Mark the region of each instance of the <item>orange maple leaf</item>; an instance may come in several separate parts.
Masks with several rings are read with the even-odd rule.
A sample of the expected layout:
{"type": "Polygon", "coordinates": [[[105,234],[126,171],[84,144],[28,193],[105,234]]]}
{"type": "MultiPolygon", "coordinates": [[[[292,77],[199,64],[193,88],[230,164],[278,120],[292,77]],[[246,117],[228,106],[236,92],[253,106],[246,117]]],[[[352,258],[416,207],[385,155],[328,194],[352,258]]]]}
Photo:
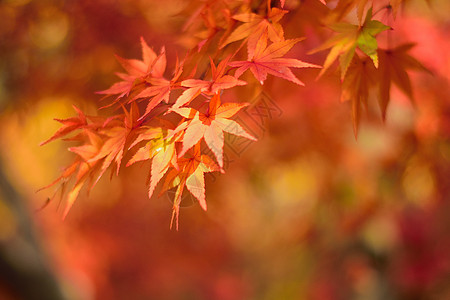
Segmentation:
{"type": "Polygon", "coordinates": [[[226,68],[229,62],[230,56],[229,56],[221,61],[216,67],[212,59],[210,57],[211,71],[211,80],[188,79],[181,81],[181,86],[189,88],[182,93],[182,94],[176,101],[172,108],[172,110],[180,107],[190,102],[201,93],[210,96],[216,94],[220,90],[228,89],[237,86],[247,85],[247,82],[240,80],[233,76],[229,75],[225,75],[226,68]]]}
{"type": "Polygon", "coordinates": [[[228,63],[232,67],[237,67],[235,77],[239,78],[246,70],[250,69],[250,70],[258,81],[262,84],[267,79],[267,73],[293,82],[299,85],[304,85],[292,72],[289,68],[305,68],[307,67],[320,68],[320,66],[308,63],[292,58],[282,58],[295,44],[304,38],[291,39],[273,43],[267,47],[267,40],[263,37],[258,42],[255,51],[254,56],[249,56],[247,61],[235,61],[228,63]]]}
{"type": "Polygon", "coordinates": [[[125,59],[115,55],[121,65],[128,73],[116,73],[116,75],[122,79],[122,81],[115,83],[109,88],[105,90],[97,92],[98,94],[111,95],[117,95],[116,100],[125,96],[128,96],[131,91],[138,83],[142,83],[144,78],[150,75],[154,77],[162,77],[166,64],[164,47],[161,51],[161,55],[159,56],[150,48],[141,36],[142,60],[132,59],[125,59]]]}
{"type": "MultiPolygon", "coordinates": [[[[130,136],[136,127],[139,112],[136,104],[133,104],[129,112],[124,107],[124,114],[107,119],[99,117],[88,117],[89,120],[95,120],[94,124],[87,124],[87,121],[79,123],[77,128],[74,123],[70,128],[70,132],[77,130],[81,130],[81,132],[71,139],[82,143],[81,145],[67,149],[78,156],[75,160],[63,173],[63,174],[52,183],[44,188],[48,188],[61,181],[62,196],[67,183],[71,178],[75,178],[75,182],[68,194],[66,207],[63,213],[64,219],[77,198],[81,189],[89,179],[92,182],[90,189],[96,184],[107,168],[113,164],[112,175],[115,170],[118,174],[126,144],[132,137],[130,136]]],[[[56,134],[43,144],[49,141],[69,133],[66,125],[62,130],[58,130],[56,134]]],[[[74,118],[70,118],[65,120],[59,120],[64,124],[70,124],[69,120],[74,118]]]]}
{"type": "Polygon", "coordinates": [[[170,92],[179,86],[177,82],[183,71],[183,62],[180,63],[177,58],[174,74],[171,80],[165,79],[162,75],[165,71],[166,62],[165,52],[161,52],[161,60],[165,62],[158,67],[160,68],[156,75],[161,75],[161,76],[156,76],[152,73],[151,77],[146,78],[144,84],[149,85],[128,102],[132,102],[140,98],[150,98],[146,108],[145,112],[140,119],[145,118],[157,105],[163,101],[167,103],[169,102],[170,92]]]}
{"type": "Polygon", "coordinates": [[[149,196],[150,199],[156,186],[165,174],[171,165],[178,169],[175,145],[175,139],[168,139],[167,137],[173,130],[167,130],[162,128],[142,127],[144,130],[137,138],[130,147],[130,149],[142,141],[148,141],[146,145],[140,148],[126,165],[128,166],[138,161],[142,161],[152,159],[150,175],[149,196]]]}
{"type": "Polygon", "coordinates": [[[262,38],[268,38],[273,42],[278,42],[284,40],[284,32],[282,26],[278,23],[281,19],[288,11],[279,9],[274,7],[275,8],[269,8],[267,15],[261,15],[253,13],[247,13],[234,15],[232,18],[245,24],[242,24],[234,30],[221,46],[221,49],[228,44],[237,41],[248,38],[248,42],[247,43],[249,56],[253,56],[258,41],[262,38]]]}
{"type": "Polygon", "coordinates": [[[111,122],[107,127],[99,129],[97,132],[103,136],[104,143],[95,156],[86,161],[89,163],[104,159],[100,170],[100,174],[97,179],[98,180],[110,165],[114,162],[112,174],[115,172],[118,175],[125,148],[126,150],[127,143],[134,138],[135,130],[139,123],[138,119],[140,115],[138,107],[134,102],[131,106],[130,111],[128,111],[123,107],[124,114],[118,118],[116,122],[111,122]]]}
{"type": "Polygon", "coordinates": [[[174,131],[172,135],[178,134],[180,132],[184,133],[182,140],[183,144],[179,157],[183,156],[187,151],[195,145],[203,138],[209,148],[214,154],[220,167],[223,168],[223,159],[224,131],[234,135],[244,137],[256,141],[256,138],[245,131],[236,121],[229,119],[241,109],[249,104],[227,103],[221,104],[219,90],[210,101],[207,113],[202,113],[192,108],[178,108],[173,111],[182,116],[188,120],[180,124],[174,131]]]}
{"type": "Polygon", "coordinates": [[[232,87],[246,85],[247,82],[239,80],[232,76],[228,75],[224,75],[230,58],[230,56],[220,62],[217,67],[215,65],[211,58],[210,59],[212,78],[210,81],[194,79],[187,79],[181,82],[181,86],[192,88],[200,88],[201,92],[209,95],[214,95],[220,90],[232,88],[232,87]]]}
{"type": "Polygon", "coordinates": [[[178,231],[178,224],[179,210],[184,187],[186,187],[191,194],[197,199],[202,209],[207,210],[207,206],[205,198],[205,188],[204,173],[218,171],[219,169],[212,159],[208,155],[201,154],[200,143],[197,143],[192,150],[188,152],[188,157],[183,157],[178,159],[178,169],[172,169],[167,175],[162,189],[161,194],[170,189],[177,187],[175,194],[173,205],[173,211],[170,225],[171,229],[174,219],[176,223],[176,228],[178,231]]]}
{"type": "Polygon", "coordinates": [[[62,137],[74,131],[84,127],[88,125],[86,116],[85,116],[83,112],[74,105],[73,106],[73,107],[79,115],[77,117],[73,117],[66,119],[54,119],[64,125],[59,129],[57,131],[54,135],[45,141],[39,144],[42,146],[54,140],[62,137]]]}

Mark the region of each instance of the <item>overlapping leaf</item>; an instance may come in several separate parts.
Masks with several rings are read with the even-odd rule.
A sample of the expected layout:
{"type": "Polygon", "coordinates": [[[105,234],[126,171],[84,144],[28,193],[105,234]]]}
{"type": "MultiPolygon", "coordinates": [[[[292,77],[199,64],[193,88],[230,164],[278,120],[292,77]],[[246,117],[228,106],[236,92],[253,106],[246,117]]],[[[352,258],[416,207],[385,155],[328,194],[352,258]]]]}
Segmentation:
{"type": "Polygon", "coordinates": [[[273,43],[267,47],[267,40],[263,37],[258,42],[253,56],[249,56],[247,61],[234,61],[229,63],[230,66],[237,68],[235,75],[238,79],[246,70],[250,69],[250,70],[258,81],[262,84],[267,79],[267,73],[293,82],[299,85],[304,85],[292,72],[289,68],[307,68],[305,67],[321,68],[319,66],[291,58],[283,58],[284,55],[298,42],[302,40],[302,38],[286,40],[279,42],[273,43]]]}
{"type": "Polygon", "coordinates": [[[208,95],[212,95],[216,94],[219,90],[223,90],[238,86],[246,85],[247,83],[245,81],[239,80],[234,77],[229,75],[225,75],[226,68],[230,57],[228,57],[219,63],[217,68],[211,58],[210,62],[211,66],[212,79],[210,81],[204,80],[192,79],[188,79],[181,82],[182,86],[190,88],[198,88],[203,93],[208,95]]]}
{"type": "Polygon", "coordinates": [[[130,140],[140,113],[135,103],[128,112],[125,108],[123,115],[107,119],[90,117],[88,118],[97,122],[88,124],[87,120],[84,116],[79,118],[84,122],[74,122],[72,118],[64,120],[60,120],[64,125],[49,141],[74,131],[79,130],[81,132],[71,139],[81,143],[81,146],[70,147],[68,150],[78,155],[73,164],[67,168],[60,177],[51,184],[45,188],[49,187],[59,182],[62,184],[62,189],[65,189],[66,183],[70,178],[74,177],[75,181],[67,196],[67,204],[62,217],[65,217],[78,196],[81,189],[89,179],[91,183],[92,188],[109,167],[113,165],[112,173],[118,174],[126,144],[130,140]]]}
{"type": "Polygon", "coordinates": [[[266,16],[257,14],[251,12],[247,13],[234,15],[233,19],[244,23],[235,29],[225,41],[222,47],[223,47],[230,43],[248,38],[247,44],[249,56],[253,56],[258,41],[265,35],[273,42],[278,42],[284,40],[284,32],[282,26],[278,23],[281,19],[288,11],[275,8],[270,8],[266,16]]]}
{"type": "Polygon", "coordinates": [[[130,148],[142,141],[148,141],[145,146],[140,148],[127,164],[128,166],[138,161],[153,159],[152,160],[150,175],[149,196],[150,199],[156,186],[161,179],[165,174],[171,165],[178,169],[175,145],[175,139],[167,139],[167,135],[171,132],[160,127],[158,128],[146,127],[144,131],[140,134],[130,148]]]}
{"type": "Polygon", "coordinates": [[[223,153],[224,137],[223,133],[226,132],[253,140],[257,139],[247,133],[236,121],[229,119],[248,104],[228,103],[221,104],[219,92],[214,95],[209,104],[209,108],[206,113],[202,113],[192,108],[180,108],[173,111],[187,119],[187,121],[183,122],[174,130],[173,135],[183,132],[183,142],[181,151],[179,157],[183,156],[187,151],[195,145],[203,138],[209,148],[215,155],[220,167],[223,168],[223,153]]]}
{"type": "Polygon", "coordinates": [[[329,26],[333,31],[339,33],[309,53],[313,53],[330,48],[331,49],[324,63],[323,68],[319,74],[319,78],[330,67],[335,60],[339,57],[341,73],[341,79],[343,80],[346,74],[348,67],[354,56],[357,47],[363,52],[371,58],[375,67],[378,67],[378,60],[377,51],[378,45],[375,36],[381,32],[390,28],[379,21],[375,20],[372,20],[372,9],[369,9],[363,24],[359,26],[347,23],[336,23],[329,26]]]}
{"type": "Polygon", "coordinates": [[[158,69],[153,70],[151,74],[145,79],[144,83],[147,87],[142,90],[134,97],[129,101],[131,102],[141,98],[149,98],[146,110],[141,119],[148,115],[157,105],[163,101],[167,104],[169,102],[170,92],[177,87],[178,87],[177,82],[183,71],[183,62],[179,63],[178,58],[176,64],[174,74],[171,80],[167,80],[163,76],[166,66],[166,61],[165,52],[162,52],[160,56],[157,60],[158,62],[161,61],[161,63],[157,65],[158,69]]]}
{"type": "MultiPolygon", "coordinates": [[[[158,56],[141,38],[142,60],[117,58],[126,72],[117,74],[121,80],[99,94],[116,97],[111,105],[121,103],[124,113],[106,117],[87,116],[75,107],[78,116],[63,120],[56,120],[63,125],[45,144],[58,138],[63,138],[78,142],[77,146],[68,149],[77,155],[74,161],[53,184],[60,183],[63,196],[68,189],[65,216],[85,185],[94,186],[107,169],[111,169],[111,174],[118,174],[125,152],[140,143],[140,147],[128,162],[128,166],[138,161],[151,160],[149,198],[153,194],[157,183],[164,181],[162,190],[176,189],[173,209],[172,224],[175,219],[177,227],[181,197],[185,188],[198,200],[201,207],[206,211],[204,172],[223,171],[224,131],[250,140],[257,140],[231,118],[247,104],[221,103],[220,95],[224,90],[247,84],[239,77],[248,69],[262,85],[269,74],[303,85],[290,68],[321,67],[297,59],[284,57],[289,50],[302,39],[285,39],[280,21],[288,11],[271,7],[272,1],[247,2],[207,1],[194,11],[186,25],[192,29],[194,37],[204,39],[193,48],[182,62],[177,61],[172,79],[164,78],[167,63],[165,49],[158,56]],[[175,112],[183,118],[174,130],[164,127],[159,108],[175,112]],[[208,109],[184,107],[200,95],[210,100],[208,109]],[[163,101],[169,105],[173,90],[183,90],[170,109],[160,105],[163,101]],[[216,164],[212,158],[200,152],[202,139],[215,156],[216,164]],[[231,57],[241,57],[247,46],[247,60],[229,62],[231,57]],[[198,61],[210,55],[211,76],[205,69],[207,62],[198,61]],[[137,108],[138,102],[146,102],[145,112],[141,116],[137,108]],[[224,47],[241,40],[239,47],[224,47]],[[192,74],[182,78],[183,68],[192,74]],[[198,65],[201,72],[201,78],[195,77],[198,65]],[[229,75],[230,67],[235,69],[234,76],[229,75]],[[227,58],[214,62],[213,61],[228,54],[227,58]]],[[[341,101],[351,101],[353,125],[356,136],[362,107],[368,102],[371,87],[379,84],[380,106],[384,119],[392,84],[396,85],[412,100],[412,89],[407,69],[426,69],[407,53],[413,45],[406,44],[390,50],[378,49],[376,35],[390,27],[372,19],[372,9],[368,10],[363,22],[364,11],[372,0],[337,0],[326,8],[319,8],[329,13],[328,21],[334,20],[330,26],[337,34],[312,52],[330,49],[319,77],[339,58],[342,82],[341,101]],[[359,25],[336,23],[356,8],[359,25]]],[[[389,0],[395,14],[402,0],[389,0]]],[[[280,1],[280,6],[284,7],[285,1],[280,1]]],[[[321,6],[314,2],[312,7],[321,6]]]]}
{"type": "Polygon", "coordinates": [[[225,73],[229,59],[229,56],[219,63],[217,67],[215,66],[214,62],[210,59],[212,79],[208,81],[207,80],[193,79],[187,79],[181,82],[182,86],[187,88],[174,104],[172,109],[178,108],[188,103],[201,93],[203,93],[210,96],[216,94],[219,90],[223,90],[238,86],[246,85],[247,82],[240,80],[235,77],[229,75],[225,75],[225,73]]]}
{"type": "Polygon", "coordinates": [[[190,152],[187,153],[190,154],[186,157],[179,158],[178,163],[178,169],[172,169],[167,175],[161,193],[173,188],[176,188],[173,205],[173,212],[170,226],[172,226],[174,219],[178,230],[178,221],[181,198],[185,186],[191,194],[198,200],[201,207],[205,210],[207,210],[207,205],[205,199],[205,188],[204,173],[219,171],[218,167],[210,157],[201,153],[200,147],[200,143],[197,143],[190,152]]]}
{"type": "Polygon", "coordinates": [[[155,77],[162,77],[166,65],[164,49],[161,51],[161,55],[159,56],[149,47],[143,38],[141,38],[142,60],[130,59],[124,59],[118,56],[116,56],[119,62],[128,73],[116,73],[116,75],[122,79],[122,81],[115,83],[108,89],[103,91],[97,92],[98,94],[111,95],[117,95],[116,100],[125,96],[128,96],[135,85],[142,82],[145,77],[151,74],[155,77]]]}

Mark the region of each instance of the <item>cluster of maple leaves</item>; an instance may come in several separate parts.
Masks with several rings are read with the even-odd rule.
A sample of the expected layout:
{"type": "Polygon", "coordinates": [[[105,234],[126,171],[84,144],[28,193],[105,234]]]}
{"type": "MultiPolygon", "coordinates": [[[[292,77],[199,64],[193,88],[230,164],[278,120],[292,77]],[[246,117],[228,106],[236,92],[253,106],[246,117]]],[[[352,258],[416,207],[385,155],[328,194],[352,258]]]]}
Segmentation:
{"type": "Polygon", "coordinates": [[[67,148],[76,155],[74,162],[63,171],[62,175],[46,188],[59,183],[62,198],[66,199],[65,216],[79,195],[83,187],[92,188],[107,170],[111,168],[111,176],[118,173],[126,153],[131,153],[126,167],[140,161],[150,160],[149,197],[153,194],[158,183],[162,181],[161,193],[175,188],[171,226],[174,220],[178,228],[179,210],[183,192],[189,191],[198,201],[201,207],[206,211],[204,172],[223,172],[224,132],[252,140],[257,140],[232,119],[247,103],[222,102],[227,90],[249,84],[240,78],[248,69],[258,83],[263,84],[269,74],[292,82],[298,85],[304,85],[293,73],[291,68],[321,68],[319,77],[327,71],[338,58],[342,84],[341,101],[352,101],[352,114],[355,136],[358,128],[361,104],[366,105],[372,88],[378,85],[379,103],[384,119],[389,100],[390,88],[394,82],[408,97],[412,98],[412,89],[407,69],[426,69],[407,52],[414,46],[409,43],[386,49],[378,48],[377,35],[392,28],[373,18],[374,2],[384,2],[379,10],[390,11],[394,17],[403,1],[340,0],[336,1],[313,0],[324,6],[322,22],[336,34],[310,53],[330,49],[322,67],[285,56],[302,38],[286,38],[282,24],[283,18],[289,12],[289,2],[216,0],[198,1],[194,0],[187,6],[195,11],[186,10],[189,16],[184,27],[186,33],[199,38],[198,42],[182,60],[177,59],[175,66],[168,77],[166,53],[163,47],[158,54],[141,38],[142,60],[117,58],[126,72],[117,74],[121,80],[100,93],[110,100],[106,105],[122,112],[108,117],[86,115],[75,106],[78,116],[58,121],[63,125],[53,136],[42,144],[61,138],[77,142],[78,146],[67,148]],[[352,24],[344,21],[346,17],[355,11],[359,24],[352,24]],[[214,156],[203,153],[202,140],[214,156]],[[178,116],[178,124],[172,123],[173,115],[178,116]],[[208,66],[202,62],[209,57],[208,66]]]}

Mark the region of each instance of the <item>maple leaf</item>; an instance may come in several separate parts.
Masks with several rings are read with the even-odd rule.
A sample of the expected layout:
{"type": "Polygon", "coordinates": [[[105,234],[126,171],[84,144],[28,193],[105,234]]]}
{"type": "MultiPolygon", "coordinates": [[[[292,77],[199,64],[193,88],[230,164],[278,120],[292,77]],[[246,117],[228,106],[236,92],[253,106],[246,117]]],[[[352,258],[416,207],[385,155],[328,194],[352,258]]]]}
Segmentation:
{"type": "Polygon", "coordinates": [[[257,141],[254,137],[245,131],[235,120],[228,119],[233,116],[241,109],[249,105],[248,104],[228,103],[221,104],[219,91],[210,100],[208,111],[206,113],[202,113],[192,108],[180,108],[173,110],[188,120],[180,124],[174,131],[172,136],[180,132],[184,132],[182,148],[179,157],[183,156],[187,151],[195,145],[203,138],[209,148],[214,154],[220,167],[223,168],[223,158],[224,132],[226,132],[252,140],[257,141]]]}
{"type": "MultiPolygon", "coordinates": [[[[158,57],[154,51],[150,48],[141,36],[142,60],[132,59],[125,59],[115,55],[118,61],[127,72],[128,73],[116,73],[116,75],[122,79],[122,81],[115,83],[109,88],[105,90],[97,92],[98,94],[111,95],[117,95],[116,100],[125,96],[128,96],[134,86],[141,81],[147,76],[152,73],[156,77],[161,77],[162,75],[161,70],[165,70],[165,55],[163,59],[158,59],[164,55],[158,57]]],[[[164,47],[161,52],[163,55],[164,51],[164,47]]]]}
{"type": "Polygon", "coordinates": [[[165,52],[162,52],[160,57],[161,58],[157,59],[162,61],[162,63],[158,65],[158,72],[152,72],[152,76],[145,79],[145,84],[149,86],[143,90],[128,102],[132,102],[140,98],[151,98],[148,103],[145,112],[140,119],[145,118],[157,105],[163,101],[167,103],[169,102],[170,92],[177,87],[177,81],[181,75],[183,71],[183,62],[180,63],[177,58],[174,74],[171,80],[166,80],[163,76],[166,66],[166,61],[165,52]]]}
{"type": "Polygon", "coordinates": [[[78,158],[63,173],[63,175],[58,178],[52,183],[44,188],[48,188],[59,182],[62,182],[62,190],[64,190],[66,183],[71,177],[75,176],[75,182],[67,197],[67,204],[63,214],[64,219],[77,198],[81,189],[89,178],[92,181],[91,188],[95,185],[110,165],[113,164],[112,175],[116,170],[116,174],[118,174],[124,151],[126,144],[137,124],[137,120],[139,112],[136,104],[133,104],[129,112],[124,108],[124,114],[121,116],[116,116],[109,119],[88,117],[88,119],[98,122],[91,125],[87,123],[86,118],[82,112],[77,109],[83,122],[68,122],[74,119],[61,120],[64,125],[49,141],[63,136],[75,130],[81,130],[81,133],[75,136],[72,140],[81,142],[81,146],[70,147],[68,150],[78,155],[78,158]],[[94,175],[98,174],[97,178],[94,181],[94,175]]]}
{"type": "Polygon", "coordinates": [[[419,70],[429,72],[421,63],[407,53],[415,44],[411,43],[407,43],[392,49],[378,49],[378,53],[380,61],[379,74],[379,103],[382,114],[383,120],[385,120],[387,106],[390,98],[390,89],[393,82],[397,86],[413,101],[413,95],[411,83],[409,76],[406,70],[411,69],[419,70]]]}
{"type": "Polygon", "coordinates": [[[107,118],[100,116],[85,115],[83,112],[74,105],[73,106],[74,110],[77,112],[78,116],[65,119],[54,119],[63,125],[55,134],[45,141],[39,144],[42,146],[54,140],[59,138],[63,138],[67,141],[80,141],[84,139],[77,134],[72,137],[68,138],[66,136],[72,133],[83,130],[88,129],[93,131],[97,131],[101,128],[105,128],[107,127],[120,116],[115,116],[107,118]]]}
{"type": "Polygon", "coordinates": [[[96,155],[87,161],[88,163],[95,162],[101,159],[104,159],[97,181],[114,161],[113,174],[114,172],[118,175],[124,151],[128,140],[133,139],[132,135],[135,129],[138,124],[139,112],[138,106],[134,103],[133,103],[129,112],[123,107],[124,113],[122,119],[117,120],[117,122],[109,124],[110,125],[97,131],[104,136],[104,143],[96,155]]]}
{"type": "Polygon", "coordinates": [[[102,131],[103,136],[102,137],[103,141],[104,141],[101,147],[93,157],[89,158],[88,163],[94,164],[100,160],[104,159],[101,167],[100,172],[96,181],[97,182],[111,164],[114,163],[114,170],[118,174],[122,159],[124,150],[124,147],[128,137],[129,131],[127,128],[120,126],[114,126],[116,127],[109,128],[102,131]]]}
{"type": "Polygon", "coordinates": [[[295,44],[304,38],[291,39],[273,43],[267,47],[267,39],[261,38],[258,42],[255,51],[254,56],[249,56],[247,61],[235,61],[228,63],[232,67],[237,67],[235,77],[238,78],[248,69],[252,72],[256,79],[262,84],[267,79],[267,73],[293,82],[299,85],[304,85],[292,72],[289,68],[293,67],[298,68],[312,67],[316,68],[320,68],[320,66],[308,63],[292,58],[282,58],[281,56],[285,55],[295,44]]]}
{"type": "Polygon", "coordinates": [[[379,21],[375,20],[372,20],[372,9],[368,9],[363,25],[355,25],[347,23],[336,23],[328,26],[334,31],[338,33],[337,35],[333,37],[317,48],[310,51],[310,54],[330,48],[331,49],[325,61],[322,69],[318,77],[322,76],[324,73],[338,57],[340,61],[341,75],[341,80],[343,80],[347,71],[348,67],[354,56],[357,47],[364,53],[371,58],[375,67],[378,67],[378,60],[377,51],[378,45],[375,36],[381,32],[390,28],[379,21]]]}
{"type": "Polygon", "coordinates": [[[349,67],[347,75],[342,83],[341,102],[350,100],[352,107],[352,119],[355,138],[357,137],[358,130],[361,111],[361,103],[367,108],[367,102],[369,95],[369,88],[374,85],[375,79],[375,74],[376,70],[368,58],[361,59],[356,55],[355,55],[349,67]]]}
{"type": "Polygon", "coordinates": [[[76,130],[88,125],[86,117],[83,112],[74,105],[73,106],[74,110],[75,109],[79,116],[66,119],[54,119],[63,125],[54,135],[45,141],[39,144],[42,146],[54,140],[62,137],[76,130]]]}
{"type": "MultiPolygon", "coordinates": [[[[84,162],[77,158],[72,164],[65,168],[60,177],[59,177],[47,186],[43,187],[38,190],[39,191],[49,188],[55,185],[60,182],[61,183],[57,190],[61,190],[61,198],[65,196],[66,186],[71,178],[79,168],[79,166],[84,162]]],[[[63,213],[63,219],[65,218],[72,205],[75,201],[78,196],[80,189],[84,185],[84,181],[81,183],[75,184],[73,189],[68,194],[66,207],[63,213]]],[[[55,194],[52,198],[56,195],[56,191],[55,194]]],[[[49,198],[48,202],[51,200],[49,198]]]]}
{"type": "MultiPolygon", "coordinates": [[[[221,37],[218,43],[219,45],[223,43],[223,41],[228,35],[232,28],[233,27],[229,26],[232,21],[231,18],[231,14],[230,10],[234,8],[228,4],[231,4],[226,1],[210,1],[210,3],[205,3],[205,5],[195,12],[195,14],[191,16],[190,20],[185,24],[188,25],[193,19],[191,18],[195,15],[201,14],[203,23],[204,30],[195,33],[195,37],[201,40],[196,44],[199,53],[200,52],[209,46],[205,47],[206,45],[211,43],[214,37],[225,29],[225,33],[221,37]]],[[[232,4],[237,6],[240,4],[236,3],[232,4]]]]}
{"type": "Polygon", "coordinates": [[[48,188],[61,181],[61,196],[64,197],[67,183],[73,177],[75,181],[66,198],[66,205],[63,212],[62,218],[65,219],[70,209],[78,197],[82,187],[83,187],[88,179],[92,179],[93,174],[98,171],[98,165],[90,165],[87,161],[96,155],[102,144],[101,138],[96,134],[87,128],[84,133],[86,140],[82,146],[68,148],[70,149],[68,150],[79,155],[72,164],[64,170],[63,174],[52,183],[42,189],[48,188]]]}
{"type": "Polygon", "coordinates": [[[224,75],[227,66],[230,58],[230,56],[220,62],[217,67],[215,65],[211,58],[210,59],[212,78],[210,81],[193,79],[188,79],[181,82],[181,86],[192,88],[199,88],[201,92],[210,95],[214,95],[220,90],[232,88],[232,87],[245,85],[248,83],[238,79],[232,76],[228,75],[224,75]]]}
{"type": "Polygon", "coordinates": [[[205,198],[205,188],[204,173],[218,171],[219,169],[212,159],[208,155],[201,154],[200,143],[197,143],[190,152],[188,157],[183,157],[178,159],[178,169],[172,169],[167,175],[162,189],[161,194],[170,189],[177,187],[174,198],[173,207],[173,211],[170,225],[171,229],[174,219],[176,223],[176,228],[178,231],[178,224],[179,210],[184,187],[186,187],[191,194],[197,199],[202,209],[207,210],[207,206],[205,198]]]}
{"type": "Polygon", "coordinates": [[[178,108],[190,102],[190,101],[201,93],[203,93],[210,96],[216,94],[220,90],[228,89],[237,86],[247,85],[247,82],[240,80],[233,76],[229,75],[224,75],[227,67],[230,56],[229,56],[223,60],[219,63],[217,68],[211,58],[210,59],[212,78],[210,81],[195,79],[187,79],[181,82],[181,85],[188,88],[176,101],[171,109],[178,108]]]}
{"type": "Polygon", "coordinates": [[[177,158],[175,147],[175,139],[168,139],[167,137],[172,131],[161,128],[144,127],[145,131],[141,133],[130,147],[130,149],[140,142],[143,141],[148,141],[145,146],[140,148],[126,165],[128,166],[138,161],[140,161],[152,159],[150,175],[149,197],[150,199],[156,186],[165,174],[171,165],[178,169],[177,158]]]}
{"type": "Polygon", "coordinates": [[[275,8],[269,8],[267,15],[264,16],[253,13],[247,13],[234,15],[232,18],[244,23],[235,29],[220,47],[221,49],[228,44],[242,39],[249,38],[247,43],[249,56],[253,56],[253,52],[255,51],[257,43],[261,38],[269,39],[273,42],[278,42],[284,40],[284,32],[282,26],[278,23],[281,19],[288,11],[279,9],[274,7],[275,8]]]}

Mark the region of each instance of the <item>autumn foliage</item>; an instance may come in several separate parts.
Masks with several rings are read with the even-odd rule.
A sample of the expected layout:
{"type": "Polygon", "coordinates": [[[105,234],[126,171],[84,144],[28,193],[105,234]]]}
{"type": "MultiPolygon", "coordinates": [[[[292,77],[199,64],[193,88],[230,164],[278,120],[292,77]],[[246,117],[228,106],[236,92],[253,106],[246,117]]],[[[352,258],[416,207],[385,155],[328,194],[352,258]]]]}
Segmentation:
{"type": "Polygon", "coordinates": [[[183,193],[192,193],[203,209],[207,209],[204,173],[224,172],[223,153],[225,133],[256,141],[255,137],[233,119],[248,105],[248,99],[227,96],[234,90],[254,88],[265,83],[269,75],[301,86],[305,85],[295,74],[295,69],[317,68],[317,80],[333,70],[337,60],[341,83],[341,101],[351,101],[351,119],[356,139],[363,109],[374,99],[378,100],[381,119],[386,119],[391,89],[394,84],[413,101],[413,91],[408,70],[427,71],[425,67],[408,53],[414,45],[410,42],[396,43],[396,30],[388,24],[396,18],[401,18],[399,12],[406,1],[373,1],[367,0],[309,1],[311,15],[305,16],[297,12],[298,6],[290,1],[232,1],[209,0],[205,1],[192,1],[183,13],[185,17],[184,34],[196,37],[196,42],[184,53],[180,53],[175,61],[168,61],[165,48],[156,51],[141,37],[141,59],[128,59],[116,56],[124,71],[116,75],[121,79],[97,94],[104,95],[99,105],[108,115],[97,116],[87,115],[76,107],[77,116],[57,121],[62,124],[61,128],[43,144],[62,138],[78,144],[67,149],[75,154],[75,159],[50,186],[59,185],[58,196],[65,199],[65,217],[83,188],[89,191],[110,168],[111,176],[118,175],[122,165],[129,166],[139,161],[152,161],[148,177],[148,196],[152,196],[161,181],[160,195],[169,190],[175,189],[172,220],[178,229],[179,209],[183,193]],[[322,42],[315,47],[306,51],[311,54],[327,50],[327,55],[322,65],[309,62],[308,57],[293,58],[288,52],[305,38],[289,35],[284,32],[295,32],[295,26],[303,26],[297,31],[302,32],[309,26],[321,26],[329,29],[327,34],[317,33],[317,40],[322,42]],[[296,21],[304,17],[301,23],[296,21]]]}
{"type": "Polygon", "coordinates": [[[0,258],[0,300],[12,299],[194,299],[202,300],[285,299],[328,300],[379,299],[419,300],[450,299],[450,41],[448,0],[238,0],[39,0],[0,0],[0,258]]]}

